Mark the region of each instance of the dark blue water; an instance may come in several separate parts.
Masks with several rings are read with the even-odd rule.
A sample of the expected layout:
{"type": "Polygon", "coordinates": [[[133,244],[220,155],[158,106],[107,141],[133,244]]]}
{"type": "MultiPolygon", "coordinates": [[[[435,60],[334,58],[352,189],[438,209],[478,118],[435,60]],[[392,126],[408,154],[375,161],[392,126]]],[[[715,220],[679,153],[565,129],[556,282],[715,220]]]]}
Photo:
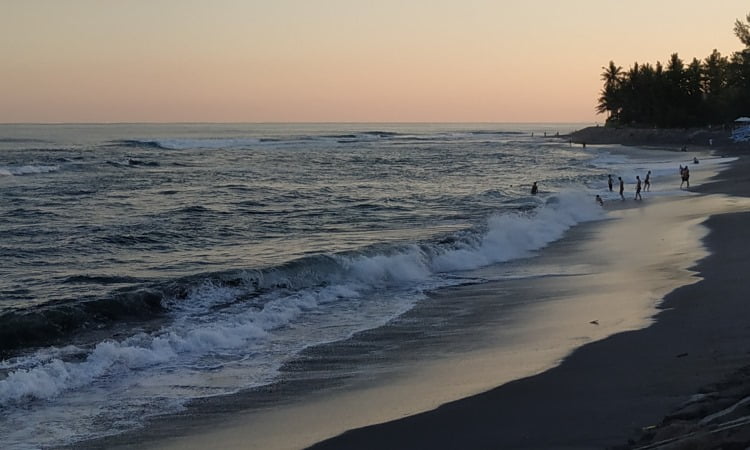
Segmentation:
{"type": "Polygon", "coordinates": [[[573,147],[552,135],[574,129],[574,125],[373,125],[351,124],[301,125],[194,125],[0,125],[0,417],[0,442],[17,447],[61,444],[138,427],[146,416],[178,410],[187,400],[232,392],[273,382],[280,366],[308,346],[347,338],[355,332],[377,327],[408,310],[430,290],[461,283],[483,282],[466,271],[523,257],[557,239],[574,224],[602,217],[588,191],[604,184],[606,170],[592,163],[596,151],[573,147]],[[539,181],[541,195],[529,195],[531,182],[539,181]]]}

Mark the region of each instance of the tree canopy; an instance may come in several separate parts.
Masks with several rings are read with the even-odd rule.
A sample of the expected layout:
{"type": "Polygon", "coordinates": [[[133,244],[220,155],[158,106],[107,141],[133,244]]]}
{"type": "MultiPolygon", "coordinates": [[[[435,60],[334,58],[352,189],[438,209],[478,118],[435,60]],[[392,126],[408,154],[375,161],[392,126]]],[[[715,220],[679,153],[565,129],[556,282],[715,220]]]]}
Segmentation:
{"type": "Polygon", "coordinates": [[[607,124],[667,127],[685,127],[727,123],[742,115],[750,116],[750,13],[745,22],[737,20],[734,27],[735,34],[744,45],[744,49],[734,53],[729,57],[721,55],[716,49],[702,61],[695,58],[686,64],[677,53],[671,55],[665,67],[659,61],[655,64],[635,62],[627,71],[611,61],[603,69],[601,78],[604,83],[596,109],[597,113],[608,114],[607,124]]]}

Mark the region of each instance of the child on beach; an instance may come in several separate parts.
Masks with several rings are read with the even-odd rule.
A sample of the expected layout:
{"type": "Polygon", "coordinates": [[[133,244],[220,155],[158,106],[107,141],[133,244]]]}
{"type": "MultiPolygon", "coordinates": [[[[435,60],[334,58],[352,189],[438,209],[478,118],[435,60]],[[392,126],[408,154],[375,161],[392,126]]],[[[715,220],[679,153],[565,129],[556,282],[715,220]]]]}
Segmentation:
{"type": "Polygon", "coordinates": [[[595,199],[598,204],[603,207],[603,201],[600,195],[597,194],[595,199]]]}

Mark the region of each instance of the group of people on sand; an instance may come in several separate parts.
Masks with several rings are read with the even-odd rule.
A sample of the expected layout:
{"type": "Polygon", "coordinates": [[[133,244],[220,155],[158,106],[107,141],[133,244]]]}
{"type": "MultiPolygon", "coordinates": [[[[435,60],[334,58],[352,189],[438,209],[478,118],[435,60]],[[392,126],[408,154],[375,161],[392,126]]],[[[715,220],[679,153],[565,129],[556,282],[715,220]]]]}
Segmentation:
{"type": "MultiPolygon", "coordinates": [[[[641,180],[640,176],[636,176],[635,200],[642,200],[642,191],[649,192],[651,185],[651,171],[649,170],[646,174],[645,179],[641,180]]],[[[685,166],[679,165],[681,180],[680,189],[685,185],[689,188],[690,184],[689,185],[690,171],[687,163],[685,166]]],[[[625,200],[624,193],[624,183],[621,177],[618,177],[619,185],[619,193],[622,200],[625,200]]],[[[608,183],[609,191],[612,192],[614,183],[612,175],[608,175],[608,183]]],[[[596,202],[603,206],[603,202],[600,195],[596,195],[596,202]]],[[[699,162],[697,158],[694,158],[693,163],[698,164],[699,162]]]]}
{"type": "MultiPolygon", "coordinates": [[[[651,171],[649,170],[642,181],[640,176],[636,176],[635,200],[643,200],[641,192],[643,191],[650,192],[651,182],[651,171]]],[[[625,201],[624,190],[624,182],[622,177],[618,177],[619,189],[619,194],[622,200],[625,201]]],[[[610,192],[613,192],[614,181],[611,174],[608,177],[608,187],[610,192]]],[[[596,202],[603,206],[603,202],[600,195],[596,195],[596,202]]]]}
{"type": "MultiPolygon", "coordinates": [[[[641,192],[649,192],[651,185],[651,171],[649,170],[642,181],[639,175],[636,175],[635,200],[643,200],[641,192]]],[[[690,172],[687,164],[684,166],[680,165],[680,172],[682,181],[679,188],[681,188],[686,184],[688,188],[690,187],[689,182],[690,172]]],[[[622,200],[625,201],[624,190],[624,182],[622,178],[618,176],[619,190],[619,194],[622,200]]],[[[608,177],[608,187],[610,192],[613,192],[614,186],[613,176],[610,174],[608,177]]],[[[538,187],[537,182],[533,182],[531,189],[531,194],[535,196],[538,192],[538,187]]],[[[601,207],[604,203],[602,198],[598,193],[595,198],[595,200],[601,207]]],[[[693,163],[697,164],[698,162],[697,158],[695,158],[693,163]]]]}

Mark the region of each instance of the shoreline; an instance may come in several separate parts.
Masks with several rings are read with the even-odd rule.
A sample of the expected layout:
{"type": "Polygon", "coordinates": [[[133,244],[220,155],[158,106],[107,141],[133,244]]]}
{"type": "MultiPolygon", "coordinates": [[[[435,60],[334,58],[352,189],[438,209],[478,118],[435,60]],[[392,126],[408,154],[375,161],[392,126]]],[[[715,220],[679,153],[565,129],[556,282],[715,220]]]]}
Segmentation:
{"type": "MultiPolygon", "coordinates": [[[[84,443],[84,448],[115,447],[126,447],[134,445],[161,448],[182,448],[186,446],[196,448],[221,442],[221,446],[227,448],[298,448],[306,446],[331,436],[324,433],[312,440],[298,441],[292,445],[287,441],[288,446],[274,444],[273,439],[258,442],[252,438],[257,438],[263,427],[270,424],[262,421],[262,415],[269,411],[278,410],[278,406],[272,406],[265,411],[261,411],[259,416],[246,412],[247,399],[245,399],[244,406],[242,401],[228,410],[221,403],[225,400],[208,400],[209,407],[204,409],[195,416],[186,415],[181,418],[170,417],[156,420],[157,426],[151,426],[145,435],[141,435],[141,430],[121,436],[113,437],[91,442],[84,443]],[[240,414],[235,417],[232,410],[240,414]],[[213,408],[210,404],[214,404],[213,408]]],[[[421,420],[457,403],[472,402],[475,398],[487,396],[495,391],[531,378],[543,377],[547,374],[566,364],[568,360],[575,357],[581,349],[603,341],[599,341],[592,344],[585,344],[582,348],[580,342],[573,346],[579,348],[571,354],[565,350],[555,358],[564,360],[562,364],[555,367],[539,367],[526,374],[521,373],[512,376],[508,379],[504,379],[496,373],[498,367],[493,367],[487,361],[498,355],[482,356],[480,351],[480,358],[484,358],[486,366],[492,375],[489,380],[485,379],[467,391],[457,391],[459,400],[452,403],[450,398],[439,399],[445,393],[436,391],[426,383],[419,387],[427,389],[416,392],[412,392],[414,385],[410,386],[406,384],[399,395],[404,397],[396,400],[407,403],[409,394],[413,397],[419,395],[427,396],[432,405],[422,406],[418,409],[426,409],[429,411],[421,413],[417,410],[410,411],[398,410],[386,411],[386,417],[371,416],[361,425],[351,422],[336,425],[340,427],[340,432],[370,423],[375,423],[406,415],[406,418],[395,422],[388,422],[384,424],[348,432],[339,438],[319,444],[323,448],[332,445],[334,446],[329,448],[368,448],[368,443],[374,448],[381,448],[387,446],[398,448],[454,448],[450,445],[452,441],[441,438],[430,438],[426,440],[423,434],[410,429],[400,430],[392,440],[383,441],[382,429],[397,427],[402,421],[421,420]],[[359,442],[354,445],[350,443],[337,447],[342,438],[356,434],[363,434],[366,442],[359,442]],[[483,394],[472,396],[478,392],[482,392],[491,389],[483,394]],[[437,409],[432,409],[442,403],[447,403],[437,409]],[[424,444],[429,441],[432,445],[424,444]],[[418,441],[409,441],[416,438],[418,441]],[[500,384],[500,388],[494,388],[500,384]]],[[[349,400],[339,404],[335,409],[346,414],[347,410],[362,412],[368,409],[388,408],[388,398],[376,389],[364,397],[354,397],[355,401],[349,400]],[[380,398],[380,403],[374,402],[380,398]]],[[[288,429],[283,427],[285,423],[287,427],[292,425],[295,432],[305,426],[299,420],[316,416],[315,400],[321,400],[321,395],[306,395],[306,399],[301,402],[314,406],[297,416],[291,415],[275,418],[277,428],[272,432],[289,434],[288,429]]],[[[452,417],[451,422],[437,425],[451,434],[456,434],[464,438],[468,438],[459,428],[465,426],[471,414],[464,416],[462,412],[460,415],[452,417]]],[[[342,390],[372,388],[373,384],[368,384],[368,380],[364,380],[364,385],[337,387],[326,389],[323,396],[340,394],[342,390]]],[[[397,379],[401,374],[385,374],[380,373],[381,379],[375,383],[375,387],[397,379]]],[[[456,366],[456,361],[466,363],[456,356],[460,353],[457,351],[448,357],[450,364],[456,366]]],[[[583,334],[593,329],[587,319],[578,330],[583,334]]],[[[354,351],[361,350],[361,344],[367,344],[366,339],[353,344],[350,350],[354,351]]],[[[489,410],[481,408],[475,411],[476,404],[470,408],[470,412],[475,412],[486,414],[489,410]]],[[[470,441],[463,440],[456,443],[455,448],[463,448],[470,441]]],[[[596,327],[598,333],[603,330],[607,324],[603,322],[596,327]]],[[[440,375],[446,380],[452,380],[447,372],[440,375]]],[[[465,379],[454,378],[456,383],[467,383],[465,379]]],[[[587,233],[586,229],[591,227],[584,226],[578,233],[587,233]]],[[[314,427],[320,425],[310,421],[307,427],[314,427]]],[[[428,372],[432,370],[439,370],[439,366],[430,366],[428,372]]],[[[650,316],[640,318],[640,320],[651,321],[650,316]]],[[[490,301],[496,296],[489,293],[487,297],[490,301]]],[[[487,405],[494,412],[497,405],[487,405]]],[[[324,409],[318,408],[317,416],[321,412],[328,412],[324,409]]],[[[329,422],[333,419],[324,417],[322,422],[329,422]]],[[[282,386],[278,387],[283,392],[288,386],[282,386]]],[[[451,295],[450,289],[441,295],[451,295]]],[[[268,396],[273,396],[279,392],[269,392],[268,396]]],[[[640,329],[642,325],[634,325],[633,328],[640,329]]],[[[325,387],[326,380],[321,380],[321,384],[325,387]]],[[[496,441],[489,441],[486,443],[494,445],[496,441]]],[[[633,208],[635,213],[642,208],[633,208]]],[[[262,400],[263,396],[262,391],[258,397],[262,400]]],[[[590,335],[587,339],[597,340],[590,335]]],[[[616,330],[616,336],[622,333],[616,330]]],[[[592,448],[602,448],[599,446],[592,446],[592,448]]],[[[523,370],[531,370],[526,366],[523,370]]],[[[557,245],[567,245],[563,242],[557,245]]],[[[440,311],[443,316],[446,311],[440,311]]],[[[543,423],[543,428],[549,425],[543,423]]],[[[417,363],[411,361],[412,366],[417,363]]],[[[447,388],[454,389],[453,385],[447,388]]],[[[627,300],[617,299],[622,302],[627,300]]],[[[290,384],[295,384],[293,379],[290,384]]],[[[285,407],[282,403],[281,410],[285,407]]],[[[492,424],[487,425],[492,429],[492,424]]],[[[665,293],[673,289],[669,288],[665,293]]],[[[613,337],[604,339],[607,341],[613,337]]],[[[466,351],[465,347],[460,351],[466,351]]],[[[684,280],[677,284],[684,283],[684,280]]],[[[458,316],[462,312],[458,311],[458,316]]],[[[528,424],[536,423],[532,421],[528,424]]],[[[477,350],[469,348],[468,350],[477,350]]],[[[527,448],[535,448],[531,446],[527,448]]]]}
{"type": "MultiPolygon", "coordinates": [[[[748,415],[746,404],[750,391],[750,333],[743,317],[745,296],[742,280],[750,264],[744,253],[746,239],[744,231],[750,223],[750,211],[710,215],[705,224],[710,233],[703,239],[710,253],[695,266],[702,279],[697,283],[677,288],[666,296],[652,326],[619,334],[582,346],[558,366],[538,375],[506,384],[488,392],[454,402],[429,412],[388,423],[351,431],[312,447],[318,449],[363,448],[619,448],[706,448],[724,443],[750,443],[750,424],[741,421],[748,415]],[[716,425],[731,423],[731,428],[716,425]]],[[[735,198],[750,196],[750,160],[741,158],[711,180],[692,189],[702,194],[728,194],[735,198]]]]}

